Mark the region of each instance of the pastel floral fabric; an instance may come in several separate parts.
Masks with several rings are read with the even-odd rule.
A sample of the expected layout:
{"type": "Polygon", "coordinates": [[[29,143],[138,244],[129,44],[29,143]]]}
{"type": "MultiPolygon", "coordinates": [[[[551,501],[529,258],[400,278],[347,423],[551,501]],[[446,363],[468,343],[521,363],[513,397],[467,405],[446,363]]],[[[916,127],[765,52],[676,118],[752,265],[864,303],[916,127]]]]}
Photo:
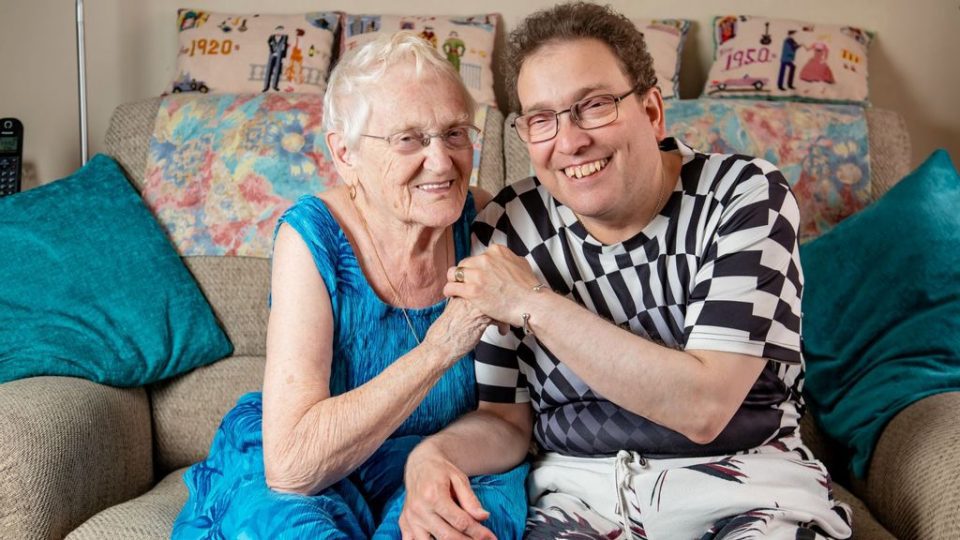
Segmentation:
{"type": "MultiPolygon", "coordinates": [[[[322,129],[322,96],[318,94],[267,94],[168,95],[161,103],[150,144],[142,196],[182,256],[203,255],[270,257],[272,248],[272,236],[279,216],[302,195],[321,193],[340,181],[324,139],[322,129]]],[[[483,135],[474,146],[474,170],[470,185],[476,185],[483,135]]],[[[475,118],[479,127],[484,125],[487,109],[481,106],[475,118]]]]}
{"type": "Polygon", "coordinates": [[[700,99],[696,100],[671,100],[666,102],[667,133],[683,140],[691,147],[702,152],[737,153],[763,158],[779,167],[797,198],[801,211],[800,242],[815,238],[867,205],[872,200],[869,149],[865,111],[861,106],[851,105],[733,100],[700,99]]]}
{"type": "Polygon", "coordinates": [[[301,194],[322,192],[337,179],[321,134],[322,103],[320,95],[294,95],[262,94],[189,97],[169,96],[162,101],[150,145],[142,197],[166,229],[181,255],[231,255],[270,256],[273,229],[278,218],[301,194]]]}

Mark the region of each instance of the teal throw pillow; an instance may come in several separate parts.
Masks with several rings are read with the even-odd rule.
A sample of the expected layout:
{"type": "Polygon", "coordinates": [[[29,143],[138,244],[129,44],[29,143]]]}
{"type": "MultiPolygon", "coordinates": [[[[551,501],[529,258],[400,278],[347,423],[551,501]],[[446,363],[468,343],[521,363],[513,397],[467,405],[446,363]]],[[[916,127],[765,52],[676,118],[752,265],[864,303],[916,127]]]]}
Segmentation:
{"type": "Polygon", "coordinates": [[[198,287],[163,232],[113,159],[98,154],[73,176],[0,200],[0,240],[4,253],[0,266],[0,383],[31,376],[52,375],[79,377],[114,386],[138,386],[170,377],[230,355],[232,347],[198,287]]]}
{"type": "Polygon", "coordinates": [[[874,204],[837,225],[832,231],[800,248],[805,279],[802,334],[807,368],[805,396],[819,424],[833,438],[846,444],[852,452],[851,468],[856,476],[865,478],[873,449],[888,421],[909,404],[933,394],[960,390],[960,178],[946,151],[939,150],[874,204]]]}

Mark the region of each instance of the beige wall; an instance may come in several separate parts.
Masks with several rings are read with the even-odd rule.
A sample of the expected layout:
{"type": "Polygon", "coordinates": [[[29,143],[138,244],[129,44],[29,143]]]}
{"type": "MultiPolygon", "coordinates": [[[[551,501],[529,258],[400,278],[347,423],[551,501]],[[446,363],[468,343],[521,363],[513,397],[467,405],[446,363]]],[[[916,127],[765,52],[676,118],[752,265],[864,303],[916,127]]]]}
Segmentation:
{"type": "MultiPolygon", "coordinates": [[[[611,0],[611,4],[629,16],[689,18],[694,20],[681,75],[681,97],[696,97],[703,85],[712,53],[711,17],[721,13],[740,13],[798,18],[815,22],[853,24],[878,32],[870,50],[870,93],[875,106],[896,110],[904,115],[913,143],[913,160],[916,165],[936,147],[947,147],[956,163],[960,163],[960,108],[956,104],[960,79],[960,0],[746,0],[659,2],[611,0]]],[[[174,71],[176,45],[175,12],[181,6],[234,12],[290,12],[335,9],[354,12],[470,14],[477,11],[502,13],[506,29],[513,28],[524,15],[553,3],[546,0],[486,0],[480,3],[421,0],[400,3],[387,0],[277,0],[270,2],[247,0],[86,0],[90,153],[100,151],[111,112],[117,104],[157,95],[166,87],[174,71]]],[[[17,116],[26,123],[25,160],[33,163],[40,183],[64,176],[80,165],[73,0],[0,0],[0,116],[17,116]]],[[[503,104],[503,88],[498,91],[503,104]]]]}

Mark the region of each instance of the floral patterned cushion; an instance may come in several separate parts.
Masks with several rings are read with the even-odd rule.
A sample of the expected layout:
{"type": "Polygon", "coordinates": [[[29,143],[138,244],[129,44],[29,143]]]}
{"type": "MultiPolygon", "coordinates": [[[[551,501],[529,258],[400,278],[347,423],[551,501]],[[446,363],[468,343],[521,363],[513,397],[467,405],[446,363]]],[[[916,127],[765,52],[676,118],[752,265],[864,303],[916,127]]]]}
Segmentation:
{"type": "Polygon", "coordinates": [[[780,168],[798,199],[801,213],[800,241],[805,241],[816,237],[867,205],[871,199],[870,165],[866,118],[863,107],[850,105],[732,100],[697,99],[667,101],[667,131],[699,151],[748,154],[768,160],[780,168]]]}
{"type": "MultiPolygon", "coordinates": [[[[272,251],[273,233],[278,217],[302,195],[321,192],[339,181],[322,133],[322,96],[318,94],[268,94],[168,95],[161,103],[150,143],[142,197],[166,230],[181,255],[227,255],[269,257],[272,251]]],[[[476,185],[482,144],[482,134],[474,148],[474,171],[470,185],[476,185]]],[[[476,126],[484,126],[487,109],[480,107],[475,118],[476,126]]]]}

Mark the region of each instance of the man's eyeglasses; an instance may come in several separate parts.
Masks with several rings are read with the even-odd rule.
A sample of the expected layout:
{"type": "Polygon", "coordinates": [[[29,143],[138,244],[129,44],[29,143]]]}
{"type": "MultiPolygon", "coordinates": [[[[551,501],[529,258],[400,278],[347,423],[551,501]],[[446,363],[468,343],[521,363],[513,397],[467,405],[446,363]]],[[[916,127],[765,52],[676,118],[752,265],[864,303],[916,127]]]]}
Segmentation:
{"type": "Polygon", "coordinates": [[[448,149],[459,150],[470,148],[477,139],[480,131],[477,127],[470,125],[461,125],[452,127],[440,133],[432,134],[413,129],[401,131],[387,136],[381,136],[364,134],[360,136],[386,141],[392,150],[399,154],[407,155],[415,153],[429,146],[432,138],[439,138],[448,149]]]}
{"type": "Polygon", "coordinates": [[[586,130],[599,128],[612,123],[618,118],[618,104],[626,97],[639,90],[637,86],[620,95],[605,94],[589,97],[576,102],[569,108],[558,112],[550,110],[534,111],[517,117],[513,122],[513,126],[522,141],[528,143],[536,143],[548,141],[557,136],[559,128],[559,116],[569,112],[572,121],[579,127],[586,130]]]}

